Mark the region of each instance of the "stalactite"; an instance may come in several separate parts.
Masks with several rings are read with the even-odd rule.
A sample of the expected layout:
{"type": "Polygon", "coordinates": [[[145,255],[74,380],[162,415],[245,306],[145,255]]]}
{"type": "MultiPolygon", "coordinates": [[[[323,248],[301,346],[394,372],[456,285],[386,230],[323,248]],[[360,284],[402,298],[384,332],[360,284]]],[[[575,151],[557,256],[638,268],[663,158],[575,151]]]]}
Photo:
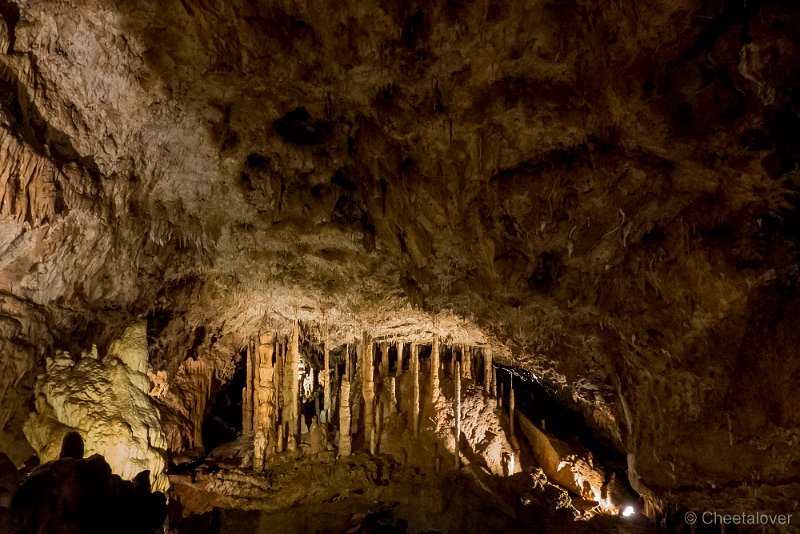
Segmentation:
{"type": "Polygon", "coordinates": [[[430,381],[431,389],[430,396],[432,404],[435,404],[439,397],[440,373],[439,375],[440,367],[440,351],[438,335],[434,335],[432,345],[430,372],[430,381]]]}
{"type": "Polygon", "coordinates": [[[458,362],[456,362],[455,375],[455,394],[454,403],[455,425],[455,431],[454,436],[455,442],[454,446],[455,460],[455,468],[460,469],[460,446],[461,424],[461,387],[460,366],[458,362]]]}
{"type": "Polygon", "coordinates": [[[511,439],[513,440],[515,435],[515,394],[513,386],[513,374],[510,379],[509,398],[509,410],[510,432],[511,439]]]}
{"type": "Polygon", "coordinates": [[[253,430],[253,412],[252,408],[253,392],[253,359],[252,340],[248,338],[245,354],[245,386],[243,389],[242,414],[243,433],[251,433],[253,430]]]}
{"type": "Polygon", "coordinates": [[[297,321],[294,321],[291,334],[284,371],[284,420],[286,428],[286,433],[287,443],[291,443],[293,436],[296,442],[296,436],[299,431],[299,362],[299,326],[297,321]]]}
{"type": "Polygon", "coordinates": [[[416,344],[412,342],[410,348],[410,365],[412,374],[413,390],[413,418],[412,422],[414,438],[418,437],[419,433],[420,403],[420,391],[419,368],[419,362],[417,346],[416,344]]]}
{"type": "Polygon", "coordinates": [[[492,360],[492,351],[491,347],[486,347],[483,352],[484,362],[484,390],[487,394],[493,391],[494,384],[494,380],[492,360]]]}
{"type": "Polygon", "coordinates": [[[253,422],[254,440],[254,468],[259,469],[263,467],[264,462],[269,455],[269,450],[273,447],[275,419],[275,368],[273,364],[274,342],[273,333],[260,333],[258,347],[255,352],[255,356],[254,405],[255,409],[253,422]]]}
{"type": "MultiPolygon", "coordinates": [[[[274,376],[275,399],[276,408],[275,421],[282,426],[286,417],[283,414],[283,395],[285,364],[285,360],[284,345],[283,341],[279,339],[277,346],[275,377],[274,376]]],[[[283,439],[280,440],[282,450],[283,439]]]]}
{"type": "MultiPolygon", "coordinates": [[[[340,384],[340,389],[339,398],[340,402],[339,417],[339,441],[338,445],[339,451],[339,456],[346,456],[351,454],[352,446],[352,442],[350,434],[351,417],[350,410],[350,381],[346,372],[340,384]]],[[[347,369],[349,369],[349,344],[347,353],[347,369]]]]}
{"type": "Polygon", "coordinates": [[[365,411],[364,415],[365,429],[365,438],[371,441],[372,433],[374,430],[374,401],[375,397],[374,382],[374,346],[368,334],[364,333],[362,345],[363,349],[362,369],[363,373],[362,380],[363,380],[362,393],[364,401],[365,411]]]}
{"type": "Polygon", "coordinates": [[[348,342],[345,347],[345,371],[344,376],[348,382],[352,380],[351,360],[352,360],[350,352],[350,345],[348,342]]]}
{"type": "Polygon", "coordinates": [[[462,344],[461,349],[461,364],[463,372],[463,378],[467,380],[472,380],[472,355],[471,350],[466,344],[462,344]]]}
{"type": "Polygon", "coordinates": [[[326,322],[324,336],[324,345],[323,349],[324,355],[324,379],[323,381],[324,391],[322,412],[325,415],[320,419],[322,423],[326,423],[330,420],[331,406],[331,384],[332,384],[330,367],[329,338],[329,328],[326,322]]]}
{"type": "Polygon", "coordinates": [[[390,413],[397,413],[397,392],[396,377],[389,377],[387,381],[388,395],[389,401],[390,413]]]}
{"type": "Polygon", "coordinates": [[[397,348],[397,360],[396,375],[402,375],[404,372],[403,360],[404,348],[404,341],[398,341],[396,346],[397,348]]]}
{"type": "Polygon", "coordinates": [[[387,342],[382,342],[380,345],[380,353],[381,355],[379,372],[381,377],[384,378],[389,376],[389,371],[390,367],[388,349],[389,346],[387,342]]]}

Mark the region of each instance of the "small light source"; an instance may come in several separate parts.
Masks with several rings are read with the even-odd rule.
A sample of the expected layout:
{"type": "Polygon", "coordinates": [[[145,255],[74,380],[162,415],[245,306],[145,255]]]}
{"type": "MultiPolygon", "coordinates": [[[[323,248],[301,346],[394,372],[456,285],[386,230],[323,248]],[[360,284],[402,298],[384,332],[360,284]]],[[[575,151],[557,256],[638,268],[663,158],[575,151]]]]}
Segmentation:
{"type": "Polygon", "coordinates": [[[635,512],[633,506],[628,505],[630,506],[625,507],[622,513],[623,518],[624,517],[628,517],[634,514],[635,512]]]}

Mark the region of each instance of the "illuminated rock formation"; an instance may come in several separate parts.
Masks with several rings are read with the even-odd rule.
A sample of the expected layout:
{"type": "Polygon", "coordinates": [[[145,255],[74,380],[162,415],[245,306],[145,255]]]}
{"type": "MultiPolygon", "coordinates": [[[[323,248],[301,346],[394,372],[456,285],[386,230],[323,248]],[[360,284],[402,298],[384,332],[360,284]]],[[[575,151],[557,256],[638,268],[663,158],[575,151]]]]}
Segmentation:
{"type": "Polygon", "coordinates": [[[275,433],[276,416],[275,409],[275,400],[276,390],[274,381],[275,375],[275,367],[273,363],[274,350],[273,345],[273,333],[262,333],[259,337],[258,347],[255,353],[255,364],[256,368],[253,399],[254,405],[253,433],[254,437],[254,468],[262,468],[264,461],[268,456],[270,448],[274,448],[277,437],[275,433]]]}
{"type": "Polygon", "coordinates": [[[152,488],[164,491],[168,485],[163,454],[167,447],[167,442],[161,427],[159,413],[148,396],[149,384],[147,377],[147,348],[145,326],[140,323],[127,328],[121,338],[111,344],[105,357],[101,360],[95,351],[84,353],[76,363],[68,353],[60,352],[49,358],[46,373],[40,376],[36,384],[36,414],[32,414],[25,425],[25,434],[43,462],[58,458],[61,439],[67,432],[76,431],[83,437],[87,454],[102,454],[115,473],[128,480],[147,469],[152,474],[152,488]]]}
{"type": "Polygon", "coordinates": [[[435,406],[440,397],[440,348],[438,335],[434,334],[432,344],[430,360],[430,369],[429,373],[430,383],[430,403],[435,406]]]}
{"type": "Polygon", "coordinates": [[[455,424],[454,429],[454,439],[455,443],[454,447],[455,468],[460,469],[460,448],[461,426],[461,380],[460,365],[457,361],[454,374],[455,380],[454,407],[455,424]]]}
{"type": "Polygon", "coordinates": [[[491,347],[486,347],[483,349],[484,367],[484,383],[483,381],[484,391],[488,394],[494,392],[494,369],[492,363],[492,352],[491,347]]]}
{"type": "Polygon", "coordinates": [[[351,416],[350,409],[350,382],[346,373],[342,378],[340,385],[340,392],[339,397],[340,401],[339,414],[339,430],[338,453],[340,457],[350,455],[352,450],[352,439],[350,435],[351,416]]]}
{"type": "Polygon", "coordinates": [[[322,406],[325,416],[322,422],[327,424],[329,418],[332,412],[331,399],[332,381],[330,364],[329,332],[327,322],[324,328],[324,336],[323,355],[324,363],[322,384],[324,389],[323,406],[322,406]]]}
{"type": "Polygon", "coordinates": [[[420,421],[420,404],[421,400],[420,391],[420,372],[418,348],[416,344],[412,342],[410,346],[410,365],[411,369],[413,390],[412,405],[412,424],[414,437],[417,437],[419,433],[420,421]]]}
{"type": "Polygon", "coordinates": [[[462,377],[466,380],[472,380],[472,354],[470,349],[465,344],[461,344],[461,361],[462,377]]]}
{"type": "Polygon", "coordinates": [[[299,422],[299,365],[300,361],[299,348],[299,326],[296,320],[294,321],[289,339],[282,379],[283,385],[283,404],[282,413],[285,430],[284,434],[289,443],[296,443],[297,435],[300,431],[299,422]]]}
{"type": "Polygon", "coordinates": [[[361,362],[362,380],[362,396],[364,404],[364,418],[365,438],[370,452],[374,454],[375,438],[375,404],[374,365],[374,345],[368,335],[364,332],[362,342],[359,346],[361,351],[359,355],[359,361],[361,362]]]}

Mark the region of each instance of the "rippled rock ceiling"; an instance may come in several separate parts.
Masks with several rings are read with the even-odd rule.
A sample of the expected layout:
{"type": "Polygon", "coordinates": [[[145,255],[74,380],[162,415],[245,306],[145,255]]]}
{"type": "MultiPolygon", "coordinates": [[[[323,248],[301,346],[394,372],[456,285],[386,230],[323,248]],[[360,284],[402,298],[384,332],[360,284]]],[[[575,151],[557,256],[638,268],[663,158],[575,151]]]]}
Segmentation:
{"type": "Polygon", "coordinates": [[[98,345],[101,353],[132,319],[147,318],[151,370],[169,383],[186,357],[198,357],[223,375],[247,340],[262,324],[330,324],[333,346],[368,331],[377,338],[428,339],[433,332],[454,341],[493,347],[496,362],[532,372],[568,406],[581,411],[599,439],[628,455],[634,487],[677,502],[778,509],[800,495],[800,391],[798,263],[800,120],[800,10],[790,2],[742,0],[350,2],[273,2],[265,0],[1,0],[0,9],[0,308],[2,448],[24,457],[21,423],[32,409],[32,383],[44,369],[43,354],[98,345]]]}

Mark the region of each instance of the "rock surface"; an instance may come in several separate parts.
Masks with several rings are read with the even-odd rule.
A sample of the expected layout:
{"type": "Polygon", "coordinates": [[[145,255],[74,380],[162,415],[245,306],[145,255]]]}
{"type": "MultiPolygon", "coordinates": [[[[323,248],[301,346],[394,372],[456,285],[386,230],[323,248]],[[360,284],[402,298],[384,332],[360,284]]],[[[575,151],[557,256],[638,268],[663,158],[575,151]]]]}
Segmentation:
{"type": "MultiPolygon", "coordinates": [[[[794,2],[685,0],[620,3],[601,1],[340,3],[227,0],[17,0],[0,2],[0,389],[0,446],[20,462],[29,451],[18,429],[32,402],[33,377],[47,371],[42,357],[62,349],[76,354],[95,343],[103,354],[132,317],[147,315],[153,375],[164,376],[157,398],[164,408],[165,445],[154,422],[151,437],[131,429],[139,443],[179,449],[199,446],[199,413],[231,377],[246,337],[263,325],[302,320],[329,324],[332,348],[368,330],[375,339],[429,340],[433,334],[475,346],[491,346],[496,362],[532,371],[610,445],[630,455],[630,475],[638,488],[693,507],[782,510],[800,497],[800,399],[798,255],[800,9],[794,2]]],[[[73,367],[62,360],[52,379],[127,376],[122,364],[84,358],[73,367]]],[[[52,419],[74,424],[65,412],[52,419]]]]}
{"type": "Polygon", "coordinates": [[[59,458],[61,438],[69,432],[77,432],[84,438],[87,454],[100,454],[105,458],[114,473],[129,481],[143,470],[151,473],[153,490],[167,490],[164,453],[167,443],[160,424],[160,414],[148,396],[149,384],[145,373],[147,362],[147,349],[144,324],[139,324],[126,329],[120,339],[113,342],[104,358],[99,360],[97,353],[84,353],[77,363],[66,353],[59,353],[48,362],[47,373],[38,379],[36,385],[37,413],[31,415],[25,426],[25,434],[43,463],[59,458]]]}
{"type": "Polygon", "coordinates": [[[113,475],[110,467],[103,457],[96,454],[83,459],[83,444],[79,435],[72,433],[65,436],[60,457],[35,468],[16,490],[11,505],[11,524],[6,531],[18,534],[31,534],[41,532],[65,532],[85,534],[99,534],[116,531],[121,534],[153,534],[162,532],[167,513],[166,499],[163,493],[150,491],[149,472],[139,473],[132,481],[123,480],[117,475],[113,475]]]}

